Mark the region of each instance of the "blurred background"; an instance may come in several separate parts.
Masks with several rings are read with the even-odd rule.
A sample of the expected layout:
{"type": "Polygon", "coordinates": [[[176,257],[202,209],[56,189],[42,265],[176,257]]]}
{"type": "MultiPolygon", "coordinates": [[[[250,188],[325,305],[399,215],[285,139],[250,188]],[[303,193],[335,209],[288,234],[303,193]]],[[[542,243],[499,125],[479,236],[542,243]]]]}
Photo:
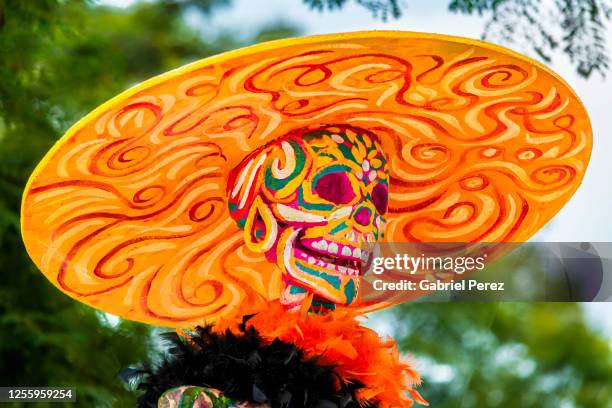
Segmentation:
{"type": "MultiPolygon", "coordinates": [[[[20,197],[30,172],[48,149],[73,122],[115,94],[147,78],[211,54],[267,40],[292,36],[356,30],[383,29],[436,32],[475,38],[484,38],[541,60],[563,76],[579,94],[591,115],[595,137],[592,161],[581,188],[558,216],[533,239],[544,241],[612,241],[612,189],[610,183],[612,142],[611,138],[609,48],[612,0],[119,0],[40,0],[32,1],[0,0],[0,386],[68,386],[77,388],[77,407],[132,407],[137,393],[126,388],[116,375],[122,368],[157,359],[161,351],[155,335],[161,330],[103,315],[62,295],[34,267],[22,246],[19,230],[20,197]]],[[[409,303],[370,317],[370,324],[395,338],[423,375],[422,393],[434,408],[501,407],[610,408],[612,399],[612,304],[540,303],[409,303]]]]}

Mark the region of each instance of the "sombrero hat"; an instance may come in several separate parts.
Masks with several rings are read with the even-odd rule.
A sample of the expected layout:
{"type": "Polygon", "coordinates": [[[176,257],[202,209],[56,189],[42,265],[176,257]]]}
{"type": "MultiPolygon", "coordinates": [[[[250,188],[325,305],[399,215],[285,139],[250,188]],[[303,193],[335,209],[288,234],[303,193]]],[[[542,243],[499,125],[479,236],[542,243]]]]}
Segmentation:
{"type": "Polygon", "coordinates": [[[389,198],[385,241],[524,242],[550,220],[577,189],[585,172],[592,145],[589,117],[577,96],[560,77],[541,64],[509,50],[480,41],[432,34],[380,31],[317,36],[269,42],[210,57],[150,79],[108,101],[79,121],[62,137],[35,169],[24,192],[22,211],[22,233],[29,255],[51,282],[68,295],[95,308],[126,318],[158,325],[180,327],[254,311],[279,296],[283,285],[280,269],[244,243],[242,230],[229,214],[228,179],[247,156],[296,130],[331,125],[362,129],[374,134],[388,161],[389,198]]]}

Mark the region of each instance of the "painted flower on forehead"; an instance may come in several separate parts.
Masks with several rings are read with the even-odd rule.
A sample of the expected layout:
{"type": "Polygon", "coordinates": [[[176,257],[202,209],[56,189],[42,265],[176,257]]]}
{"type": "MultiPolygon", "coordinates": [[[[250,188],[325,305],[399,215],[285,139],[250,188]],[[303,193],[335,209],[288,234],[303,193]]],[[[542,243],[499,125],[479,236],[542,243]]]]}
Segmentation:
{"type": "Polygon", "coordinates": [[[233,170],[228,182],[229,208],[232,216],[244,231],[244,240],[251,250],[262,253],[283,271],[283,301],[293,307],[299,307],[306,296],[311,292],[316,300],[336,304],[351,304],[356,300],[359,288],[361,267],[369,255],[361,250],[364,244],[377,241],[383,232],[388,199],[388,174],[385,157],[375,135],[365,130],[349,126],[330,125],[314,128],[297,130],[254,152],[233,170]]]}

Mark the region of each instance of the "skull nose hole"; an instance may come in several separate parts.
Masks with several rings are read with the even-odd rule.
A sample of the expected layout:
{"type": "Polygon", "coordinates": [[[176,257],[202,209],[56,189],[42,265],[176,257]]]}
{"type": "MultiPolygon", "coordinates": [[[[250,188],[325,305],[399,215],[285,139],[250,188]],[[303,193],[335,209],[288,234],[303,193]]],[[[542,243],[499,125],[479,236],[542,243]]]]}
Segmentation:
{"type": "Polygon", "coordinates": [[[359,209],[356,211],[354,218],[357,223],[363,226],[365,226],[369,225],[371,221],[372,215],[371,211],[367,207],[363,207],[359,209]]]}

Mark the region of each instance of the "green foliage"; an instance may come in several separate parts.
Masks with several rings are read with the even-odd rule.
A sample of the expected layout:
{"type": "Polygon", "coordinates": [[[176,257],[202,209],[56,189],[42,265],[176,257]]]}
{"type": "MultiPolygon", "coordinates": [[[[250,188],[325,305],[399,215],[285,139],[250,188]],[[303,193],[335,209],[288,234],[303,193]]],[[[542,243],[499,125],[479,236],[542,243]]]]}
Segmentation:
{"type": "Polygon", "coordinates": [[[398,343],[403,351],[416,355],[422,363],[420,367],[424,378],[423,393],[434,408],[472,407],[529,408],[585,407],[592,408],[608,408],[612,400],[612,352],[610,341],[589,328],[580,305],[572,303],[475,303],[411,303],[393,308],[393,319],[397,321],[398,343]]]}
{"type": "MultiPolygon", "coordinates": [[[[612,0],[560,0],[556,1],[524,0],[450,0],[449,10],[456,13],[489,15],[482,38],[497,43],[514,46],[528,53],[532,52],[547,62],[551,62],[554,51],[560,50],[569,57],[579,75],[588,79],[595,71],[604,77],[610,64],[607,40],[607,24],[612,14],[612,0]]],[[[384,21],[390,17],[399,19],[408,3],[397,0],[355,0],[355,3],[369,10],[373,16],[384,21]]],[[[350,0],[302,0],[310,8],[320,11],[338,11],[348,4],[350,0]]]]}
{"type": "MultiPolygon", "coordinates": [[[[360,5],[370,11],[375,18],[380,18],[385,22],[389,17],[398,18],[401,16],[400,0],[355,0],[356,4],[360,5]]],[[[327,10],[332,11],[342,9],[348,2],[348,0],[303,0],[304,3],[312,9],[319,11],[323,11],[327,10]]]]}
{"type": "MultiPolygon", "coordinates": [[[[150,328],[139,324],[122,321],[116,326],[106,324],[104,316],[62,294],[48,282],[30,261],[21,242],[19,227],[20,195],[32,169],[48,149],[72,123],[99,104],[139,81],[200,58],[244,45],[228,34],[206,41],[200,32],[185,23],[185,13],[211,13],[217,8],[228,4],[228,0],[152,1],[138,3],[124,10],[77,0],[0,1],[0,141],[0,265],[2,277],[0,288],[0,385],[69,386],[77,388],[77,407],[133,406],[135,395],[126,390],[116,376],[120,369],[153,358],[150,328]]],[[[294,35],[296,30],[286,25],[268,26],[248,42],[294,35]]]]}
{"type": "Polygon", "coordinates": [[[604,76],[609,66],[609,53],[606,39],[607,27],[612,11],[612,2],[608,0],[564,0],[545,2],[537,0],[451,0],[449,7],[450,11],[471,14],[475,13],[490,15],[482,38],[506,44],[514,44],[520,46],[525,43],[543,60],[550,62],[554,51],[561,49],[576,67],[578,74],[586,78],[597,72],[604,76]]]}

